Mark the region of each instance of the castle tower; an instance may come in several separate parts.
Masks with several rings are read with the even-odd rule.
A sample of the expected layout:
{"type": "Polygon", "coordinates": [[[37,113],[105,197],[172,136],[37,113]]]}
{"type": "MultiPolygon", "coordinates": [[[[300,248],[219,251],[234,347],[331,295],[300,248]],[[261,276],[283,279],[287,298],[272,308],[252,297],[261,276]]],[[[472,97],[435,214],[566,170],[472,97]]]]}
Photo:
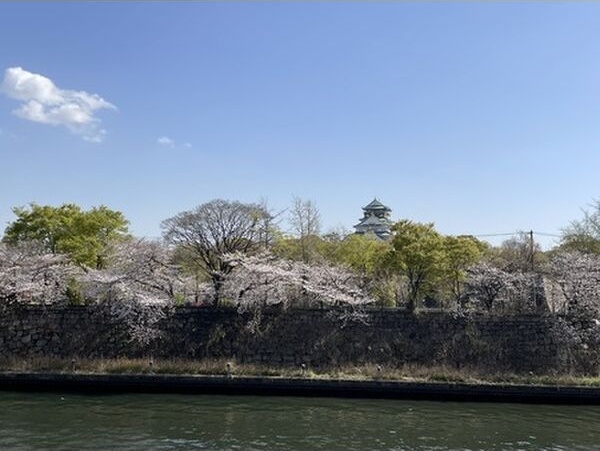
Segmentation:
{"type": "Polygon", "coordinates": [[[374,233],[380,240],[386,240],[390,239],[392,235],[391,230],[392,221],[390,219],[391,209],[374,198],[373,201],[363,208],[363,218],[354,227],[357,234],[374,233]]]}

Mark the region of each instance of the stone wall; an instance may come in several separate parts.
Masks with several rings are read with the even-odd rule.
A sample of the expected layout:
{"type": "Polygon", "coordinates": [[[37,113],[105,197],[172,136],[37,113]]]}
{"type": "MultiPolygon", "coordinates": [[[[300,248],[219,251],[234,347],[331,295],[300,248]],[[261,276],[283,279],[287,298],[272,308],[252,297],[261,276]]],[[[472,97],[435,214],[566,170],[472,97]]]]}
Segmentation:
{"type": "Polygon", "coordinates": [[[298,366],[304,363],[313,367],[329,367],[343,365],[378,364],[390,367],[408,363],[428,365],[472,366],[493,371],[506,371],[544,373],[559,371],[580,372],[597,371],[599,365],[588,356],[575,353],[565,340],[558,317],[548,315],[492,316],[454,316],[440,312],[428,312],[415,315],[396,309],[371,311],[366,322],[341,320],[339,313],[322,310],[267,311],[260,318],[250,315],[240,315],[234,310],[219,310],[204,308],[180,308],[169,314],[159,325],[160,335],[154,340],[145,344],[134,341],[124,322],[85,307],[52,307],[31,306],[3,312],[0,318],[0,358],[17,357],[138,357],[151,355],[157,358],[226,358],[241,362],[282,366],[298,366]]]}

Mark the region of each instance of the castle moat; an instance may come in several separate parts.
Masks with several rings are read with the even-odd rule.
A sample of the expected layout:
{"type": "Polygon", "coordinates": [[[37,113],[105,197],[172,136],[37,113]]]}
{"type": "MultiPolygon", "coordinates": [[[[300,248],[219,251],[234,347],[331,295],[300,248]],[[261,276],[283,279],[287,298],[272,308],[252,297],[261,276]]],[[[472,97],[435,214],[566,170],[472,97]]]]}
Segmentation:
{"type": "Polygon", "coordinates": [[[597,450],[600,446],[600,406],[562,406],[384,400],[196,395],[78,395],[66,393],[34,393],[0,392],[0,449],[21,450],[43,449],[48,450],[188,450],[192,449],[213,450],[435,450],[597,450]]]}

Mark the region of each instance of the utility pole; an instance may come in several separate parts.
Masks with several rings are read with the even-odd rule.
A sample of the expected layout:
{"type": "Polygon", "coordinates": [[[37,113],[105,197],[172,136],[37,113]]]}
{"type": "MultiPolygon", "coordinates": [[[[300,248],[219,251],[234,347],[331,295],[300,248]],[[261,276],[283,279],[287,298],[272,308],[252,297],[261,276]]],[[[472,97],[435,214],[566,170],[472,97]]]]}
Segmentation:
{"type": "Polygon", "coordinates": [[[534,254],[535,250],[534,243],[534,233],[531,229],[529,233],[530,243],[530,268],[533,273],[534,270],[534,254]]]}
{"type": "Polygon", "coordinates": [[[531,229],[529,232],[530,256],[530,268],[532,273],[531,278],[532,276],[532,288],[533,302],[536,307],[538,306],[537,291],[535,275],[533,274],[534,270],[534,251],[535,253],[534,240],[533,232],[531,229]]]}

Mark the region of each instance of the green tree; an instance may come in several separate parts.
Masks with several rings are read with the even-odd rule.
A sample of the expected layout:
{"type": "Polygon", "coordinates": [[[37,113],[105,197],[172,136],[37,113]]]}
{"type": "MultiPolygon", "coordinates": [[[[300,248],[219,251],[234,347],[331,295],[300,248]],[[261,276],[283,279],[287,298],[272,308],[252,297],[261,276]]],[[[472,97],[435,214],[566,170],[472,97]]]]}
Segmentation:
{"type": "Polygon", "coordinates": [[[475,238],[470,236],[446,236],[443,243],[446,264],[445,273],[445,279],[449,290],[455,300],[459,299],[462,293],[462,286],[466,276],[466,270],[480,260],[485,249],[485,245],[475,238]]]}
{"type": "Polygon", "coordinates": [[[307,262],[307,258],[310,262],[326,260],[329,260],[328,255],[332,252],[330,243],[326,242],[320,237],[316,235],[307,236],[300,238],[280,234],[275,240],[271,250],[278,257],[290,260],[307,262]]]}
{"type": "Polygon", "coordinates": [[[346,263],[339,260],[339,255],[340,249],[344,246],[347,235],[340,232],[332,232],[322,236],[316,235],[306,236],[302,238],[280,233],[275,239],[273,244],[270,249],[273,254],[283,259],[306,262],[307,250],[311,251],[307,254],[310,256],[309,263],[323,263],[327,262],[333,264],[346,263]]]}
{"type": "Polygon", "coordinates": [[[426,296],[434,293],[437,286],[444,274],[446,256],[444,250],[444,237],[435,231],[433,223],[425,224],[403,220],[396,223],[392,228],[394,236],[391,242],[391,247],[384,258],[384,266],[405,276],[408,284],[407,305],[408,310],[413,311],[417,308],[419,302],[426,296]]]}
{"type": "Polygon", "coordinates": [[[365,235],[352,234],[336,244],[333,253],[333,258],[336,263],[341,264],[350,268],[362,276],[367,277],[373,277],[379,269],[383,257],[390,247],[389,243],[380,240],[374,235],[365,234],[365,235]]]}
{"type": "Polygon", "coordinates": [[[26,207],[17,207],[12,210],[18,218],[7,226],[3,239],[4,242],[14,244],[21,242],[31,241],[39,243],[46,251],[56,254],[60,253],[68,255],[73,262],[82,266],[100,269],[106,265],[109,247],[114,242],[128,237],[128,222],[121,212],[112,210],[104,206],[94,207],[88,211],[84,211],[77,205],[71,203],[62,205],[57,207],[32,203],[26,207]]]}
{"type": "Polygon", "coordinates": [[[385,258],[391,246],[389,242],[379,240],[375,234],[350,234],[343,240],[336,243],[332,253],[332,261],[350,268],[362,277],[364,283],[364,287],[377,302],[381,306],[392,307],[396,305],[396,300],[402,278],[385,266],[385,258]]]}
{"type": "Polygon", "coordinates": [[[571,222],[570,225],[563,230],[560,246],[560,250],[572,251],[576,251],[588,254],[600,254],[600,201],[596,200],[591,206],[591,208],[583,211],[583,218],[571,222]]]}
{"type": "Polygon", "coordinates": [[[517,273],[528,272],[541,267],[547,260],[547,259],[539,244],[532,240],[530,234],[522,231],[514,236],[502,242],[501,246],[489,248],[485,254],[485,258],[489,263],[498,268],[511,273],[517,273]]]}

